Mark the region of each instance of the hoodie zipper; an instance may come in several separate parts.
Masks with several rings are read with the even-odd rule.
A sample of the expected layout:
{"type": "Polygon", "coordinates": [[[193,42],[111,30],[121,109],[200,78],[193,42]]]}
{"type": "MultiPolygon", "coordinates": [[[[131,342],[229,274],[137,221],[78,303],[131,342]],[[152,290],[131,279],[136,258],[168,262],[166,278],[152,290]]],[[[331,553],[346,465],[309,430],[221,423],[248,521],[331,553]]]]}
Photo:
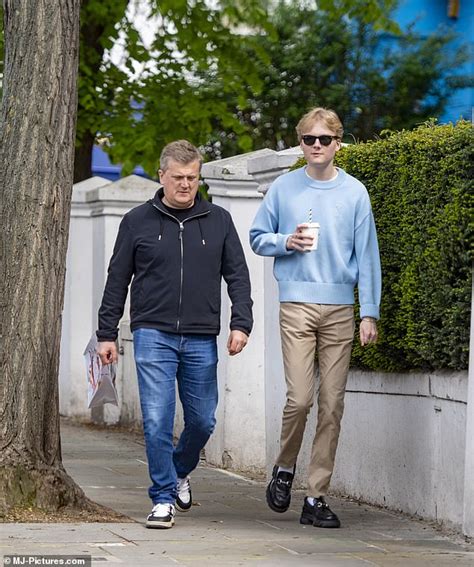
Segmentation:
{"type": "Polygon", "coordinates": [[[182,294],[183,287],[184,267],[184,255],[183,238],[184,226],[183,222],[179,222],[179,229],[180,251],[180,256],[181,260],[180,265],[180,291],[179,296],[178,311],[177,322],[176,327],[179,332],[180,328],[180,318],[181,314],[182,294]]]}
{"type": "Polygon", "coordinates": [[[176,330],[179,331],[180,329],[180,323],[182,300],[183,291],[184,269],[184,250],[183,241],[184,223],[190,220],[201,217],[205,216],[211,212],[209,210],[201,213],[196,214],[185,219],[181,223],[178,219],[168,212],[160,208],[154,203],[152,203],[153,205],[158,211],[174,220],[179,226],[180,254],[180,286],[178,308],[178,312],[176,326],[176,330]]]}

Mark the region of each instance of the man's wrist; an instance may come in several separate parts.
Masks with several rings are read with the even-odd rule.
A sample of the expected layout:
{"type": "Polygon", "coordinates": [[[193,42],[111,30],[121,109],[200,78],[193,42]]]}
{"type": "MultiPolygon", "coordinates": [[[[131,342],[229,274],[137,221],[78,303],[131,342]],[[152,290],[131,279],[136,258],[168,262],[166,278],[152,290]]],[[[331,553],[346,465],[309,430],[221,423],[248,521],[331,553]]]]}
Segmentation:
{"type": "Polygon", "coordinates": [[[230,327],[230,332],[234,331],[238,331],[243,333],[244,334],[248,337],[250,336],[250,331],[246,329],[244,329],[240,327],[230,327]]]}
{"type": "Polygon", "coordinates": [[[377,321],[377,319],[375,317],[365,316],[363,318],[362,316],[362,321],[366,321],[374,323],[378,322],[377,321]]]}

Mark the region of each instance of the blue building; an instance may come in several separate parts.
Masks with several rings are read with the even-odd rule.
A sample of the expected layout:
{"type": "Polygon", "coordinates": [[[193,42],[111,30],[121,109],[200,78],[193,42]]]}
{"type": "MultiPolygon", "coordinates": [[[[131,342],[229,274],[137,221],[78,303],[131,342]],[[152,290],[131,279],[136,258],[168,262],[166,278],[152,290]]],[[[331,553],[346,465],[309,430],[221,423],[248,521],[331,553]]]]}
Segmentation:
{"type": "MultiPolygon", "coordinates": [[[[474,76],[474,68],[473,50],[474,44],[474,2],[467,0],[399,0],[399,5],[393,17],[403,30],[408,24],[415,23],[414,30],[422,35],[428,35],[442,28],[454,31],[458,37],[453,43],[453,48],[463,43],[469,45],[471,58],[463,67],[459,68],[459,73],[474,76]]],[[[455,121],[461,118],[472,120],[474,105],[474,88],[458,90],[452,97],[441,120],[443,122],[455,121]]]]}
{"type": "MultiPolygon", "coordinates": [[[[474,32],[474,0],[399,0],[399,5],[393,17],[403,29],[413,22],[415,31],[428,35],[443,27],[452,30],[457,34],[458,38],[453,44],[453,48],[462,43],[470,44],[471,60],[459,69],[459,73],[474,75],[474,61],[472,57],[474,32]]],[[[461,117],[472,121],[474,105],[474,89],[464,89],[456,92],[452,97],[440,122],[456,121],[461,117]]],[[[120,177],[121,167],[110,163],[108,156],[101,148],[96,146],[93,151],[92,166],[93,174],[115,180],[120,177]]],[[[144,175],[144,171],[140,166],[134,169],[135,174],[144,175]]]]}
{"type": "MultiPolygon", "coordinates": [[[[121,177],[121,166],[111,163],[108,155],[100,146],[96,145],[93,147],[92,162],[92,173],[94,176],[98,176],[115,181],[121,177]]],[[[145,172],[141,166],[136,166],[133,173],[137,175],[146,176],[145,172]]]]}

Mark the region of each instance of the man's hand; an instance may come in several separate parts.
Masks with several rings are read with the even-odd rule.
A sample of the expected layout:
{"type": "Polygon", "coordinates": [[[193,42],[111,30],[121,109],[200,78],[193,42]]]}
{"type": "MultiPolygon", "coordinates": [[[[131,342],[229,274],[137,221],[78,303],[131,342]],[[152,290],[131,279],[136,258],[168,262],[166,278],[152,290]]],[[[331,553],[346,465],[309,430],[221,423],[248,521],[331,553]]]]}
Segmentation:
{"type": "Polygon", "coordinates": [[[118,352],[117,347],[115,342],[109,341],[103,342],[98,342],[97,347],[97,353],[101,360],[102,364],[106,365],[112,363],[117,363],[118,359],[118,352]]]}
{"type": "Polygon", "coordinates": [[[294,233],[287,238],[286,245],[287,250],[295,250],[300,252],[304,252],[311,247],[313,243],[314,237],[304,233],[304,229],[306,228],[306,224],[299,224],[296,228],[294,233]]]}
{"type": "Polygon", "coordinates": [[[364,346],[370,343],[374,343],[377,341],[378,335],[376,320],[371,318],[362,318],[360,325],[360,342],[362,346],[364,346]]]}
{"type": "Polygon", "coordinates": [[[230,333],[227,344],[228,352],[230,356],[236,355],[241,352],[246,345],[248,341],[248,336],[244,332],[237,330],[232,330],[230,333]]]}

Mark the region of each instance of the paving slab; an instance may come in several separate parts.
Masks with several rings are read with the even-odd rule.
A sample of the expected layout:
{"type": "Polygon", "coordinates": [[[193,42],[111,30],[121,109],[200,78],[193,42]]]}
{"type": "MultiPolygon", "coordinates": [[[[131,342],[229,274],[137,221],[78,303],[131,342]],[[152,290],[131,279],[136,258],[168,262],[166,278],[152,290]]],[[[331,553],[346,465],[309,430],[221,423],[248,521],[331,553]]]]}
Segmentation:
{"type": "Polygon", "coordinates": [[[298,524],[304,496],[303,491],[294,490],[290,509],[284,514],[274,514],[267,506],[265,500],[265,483],[212,467],[202,462],[191,477],[195,503],[190,512],[177,514],[175,527],[169,530],[145,529],[145,519],[151,508],[147,493],[149,483],[143,438],[131,432],[80,426],[65,421],[62,425],[63,462],[67,470],[90,498],[129,517],[129,523],[19,524],[0,524],[0,554],[85,555],[92,557],[92,566],[111,564],[138,567],[169,565],[219,567],[229,565],[333,567],[425,567],[474,566],[474,546],[455,533],[444,533],[432,524],[400,514],[344,499],[330,498],[331,507],[341,516],[342,528],[334,530],[324,530],[298,524]]]}

